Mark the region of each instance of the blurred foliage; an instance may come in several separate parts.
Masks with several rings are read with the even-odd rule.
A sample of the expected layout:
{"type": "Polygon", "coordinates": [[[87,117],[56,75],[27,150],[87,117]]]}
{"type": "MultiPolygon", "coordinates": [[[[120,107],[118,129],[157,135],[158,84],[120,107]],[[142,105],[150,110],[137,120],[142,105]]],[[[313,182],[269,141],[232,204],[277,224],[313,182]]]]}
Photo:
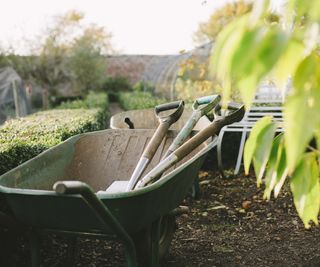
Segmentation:
{"type": "MultiPolygon", "coordinates": [[[[179,76],[175,86],[178,98],[182,98],[191,102],[196,98],[205,95],[209,95],[213,93],[222,93],[222,88],[215,78],[209,75],[209,54],[207,59],[204,60],[194,54],[180,64],[179,76]]],[[[248,12],[252,9],[252,3],[248,1],[241,1],[243,0],[230,3],[227,3],[220,8],[213,12],[208,21],[199,24],[199,27],[194,36],[196,42],[201,44],[215,40],[220,31],[230,22],[248,12]]],[[[239,92],[236,87],[232,87],[232,99],[236,101],[239,100],[239,92]]]]}
{"type": "Polygon", "coordinates": [[[77,109],[84,108],[86,109],[99,108],[103,110],[107,110],[108,104],[108,97],[107,93],[90,91],[86,97],[82,100],[78,99],[78,100],[62,102],[59,106],[55,107],[58,109],[77,109]]]}
{"type": "Polygon", "coordinates": [[[116,76],[114,77],[108,77],[103,83],[101,88],[104,92],[108,93],[110,101],[113,102],[118,101],[118,96],[119,92],[132,90],[132,88],[127,78],[126,77],[116,76]]]}
{"type": "Polygon", "coordinates": [[[156,106],[157,105],[167,102],[167,100],[163,98],[157,97],[154,95],[148,92],[132,91],[134,92],[120,92],[119,95],[119,102],[122,108],[126,110],[144,109],[148,108],[152,108],[156,106]]]}
{"type": "MultiPolygon", "coordinates": [[[[178,99],[183,99],[188,102],[193,102],[197,98],[205,95],[218,94],[222,94],[222,88],[218,82],[214,78],[209,76],[209,57],[206,61],[195,56],[192,56],[181,63],[179,69],[178,78],[175,85],[176,93],[178,99]]],[[[235,101],[239,101],[239,91],[234,87],[232,91],[231,98],[235,101]]]]}
{"type": "Polygon", "coordinates": [[[239,0],[241,1],[236,1],[231,3],[227,3],[220,8],[214,11],[207,22],[200,23],[197,31],[194,36],[195,42],[202,44],[210,41],[214,41],[221,30],[229,23],[235,19],[251,11],[252,7],[252,3],[248,1],[239,0]]]}
{"type": "Polygon", "coordinates": [[[229,99],[233,85],[240,89],[241,98],[248,108],[251,104],[259,84],[272,74],[280,91],[284,94],[290,85],[290,91],[284,102],[284,133],[273,139],[277,122],[268,117],[261,120],[255,125],[246,144],[244,156],[245,169],[248,173],[251,161],[257,177],[257,184],[265,183],[265,198],[270,199],[272,191],[277,198],[285,181],[289,181],[296,209],[306,228],[311,227],[311,222],[317,225],[320,208],[320,186],[319,159],[320,151],[317,147],[320,143],[320,62],[319,51],[320,29],[320,2],[315,0],[308,1],[296,0],[288,0],[282,7],[278,22],[270,19],[270,4],[268,0],[254,2],[252,11],[227,25],[219,34],[211,60],[211,71],[223,87],[225,102],[229,99]]]}
{"type": "Polygon", "coordinates": [[[135,84],[134,84],[132,89],[135,91],[143,92],[147,92],[152,93],[155,91],[155,87],[152,83],[145,81],[140,81],[135,84]]]}
{"type": "Polygon", "coordinates": [[[38,112],[26,117],[10,120],[0,127],[0,174],[4,173],[9,170],[21,164],[27,160],[37,155],[43,151],[61,142],[74,135],[86,132],[101,130],[106,128],[108,102],[106,94],[100,93],[91,93],[83,100],[77,100],[73,102],[68,102],[64,103],[57,109],[46,111],[38,112]]]}
{"type": "Polygon", "coordinates": [[[0,57],[0,66],[12,66],[22,77],[26,81],[32,82],[50,90],[51,94],[59,86],[68,83],[79,93],[84,93],[90,90],[100,88],[105,78],[106,64],[105,53],[113,52],[111,41],[111,35],[104,28],[94,24],[88,24],[84,23],[84,13],[73,10],[61,15],[54,17],[52,23],[45,28],[42,35],[33,40],[26,40],[25,45],[29,50],[30,56],[19,56],[14,54],[14,48],[7,51],[2,51],[0,57]]]}
{"type": "Polygon", "coordinates": [[[115,92],[120,91],[128,91],[132,89],[130,84],[127,78],[126,77],[116,76],[114,77],[108,77],[104,82],[101,88],[107,93],[111,91],[115,92]]]}

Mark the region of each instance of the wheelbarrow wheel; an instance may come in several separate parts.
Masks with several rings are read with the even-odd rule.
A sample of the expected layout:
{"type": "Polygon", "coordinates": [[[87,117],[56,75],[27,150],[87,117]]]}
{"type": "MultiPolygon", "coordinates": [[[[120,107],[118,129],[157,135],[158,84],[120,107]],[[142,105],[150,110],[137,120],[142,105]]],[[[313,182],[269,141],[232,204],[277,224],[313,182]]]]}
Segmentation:
{"type": "MultiPolygon", "coordinates": [[[[153,249],[153,233],[152,226],[149,226],[135,234],[133,237],[136,247],[138,261],[140,266],[151,266],[152,259],[155,255],[153,249]]],[[[160,260],[164,258],[168,251],[175,231],[177,227],[176,221],[175,220],[175,216],[171,215],[167,215],[160,218],[160,229],[158,243],[158,259],[160,260]]]]}

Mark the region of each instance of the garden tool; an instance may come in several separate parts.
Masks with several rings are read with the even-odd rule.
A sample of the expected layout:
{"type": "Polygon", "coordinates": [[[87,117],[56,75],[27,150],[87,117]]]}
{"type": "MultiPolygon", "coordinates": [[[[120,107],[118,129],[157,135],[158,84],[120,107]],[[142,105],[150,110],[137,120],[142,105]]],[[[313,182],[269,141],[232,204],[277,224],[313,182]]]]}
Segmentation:
{"type": "Polygon", "coordinates": [[[159,125],[157,129],[144,151],[131,177],[127,186],[126,191],[129,191],[133,189],[138,181],[156,152],[157,149],[161,143],[167,132],[170,126],[178,120],[182,114],[184,109],[184,101],[177,101],[173,102],[155,106],[155,113],[159,121],[159,125]],[[168,116],[161,116],[160,114],[165,111],[171,110],[174,109],[176,110],[168,116]]]}
{"type": "Polygon", "coordinates": [[[214,135],[218,134],[223,127],[232,123],[240,121],[243,117],[245,113],[244,104],[230,103],[228,105],[228,111],[223,115],[218,114],[222,107],[218,106],[215,109],[215,120],[208,126],[197,134],[191,138],[185,143],[178,148],[162,161],[153,169],[142,178],[137,184],[136,188],[141,188],[157,180],[161,175],[175,164],[182,159],[191,152],[202,143],[214,135]]]}

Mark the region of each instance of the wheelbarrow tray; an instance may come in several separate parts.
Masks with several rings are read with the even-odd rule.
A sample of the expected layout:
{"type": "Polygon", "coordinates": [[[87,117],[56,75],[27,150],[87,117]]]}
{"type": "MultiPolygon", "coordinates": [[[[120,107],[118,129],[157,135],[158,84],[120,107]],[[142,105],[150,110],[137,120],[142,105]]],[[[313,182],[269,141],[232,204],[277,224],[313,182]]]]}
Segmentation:
{"type": "MultiPolygon", "coordinates": [[[[115,129],[127,129],[130,127],[124,122],[127,117],[133,124],[135,129],[156,129],[159,123],[157,118],[155,115],[154,109],[142,109],[136,110],[127,111],[116,114],[111,117],[110,122],[110,128],[115,129]]],[[[176,123],[172,125],[170,129],[175,130],[181,130],[190,117],[192,113],[192,109],[185,109],[181,117],[176,123]]],[[[196,131],[199,131],[204,128],[210,124],[210,120],[205,116],[202,116],[193,129],[196,131]]]]}
{"type": "MultiPolygon", "coordinates": [[[[60,144],[44,152],[14,169],[0,176],[0,191],[5,197],[16,219],[25,225],[43,229],[51,229],[75,232],[113,234],[110,230],[88,206],[80,195],[58,195],[52,189],[54,182],[68,180],[79,180],[85,182],[93,188],[97,195],[109,209],[128,233],[135,233],[149,225],[162,216],[167,214],[179,205],[187,193],[203,162],[208,151],[216,145],[216,139],[208,140],[181,162],[156,182],[144,188],[128,192],[108,193],[104,191],[113,181],[128,180],[146,144],[153,134],[155,130],[115,130],[110,129],[102,131],[82,134],[72,137],[60,144]]],[[[169,130],[168,136],[162,143],[156,154],[145,172],[147,173],[151,168],[157,164],[177,133],[169,130]]]]}

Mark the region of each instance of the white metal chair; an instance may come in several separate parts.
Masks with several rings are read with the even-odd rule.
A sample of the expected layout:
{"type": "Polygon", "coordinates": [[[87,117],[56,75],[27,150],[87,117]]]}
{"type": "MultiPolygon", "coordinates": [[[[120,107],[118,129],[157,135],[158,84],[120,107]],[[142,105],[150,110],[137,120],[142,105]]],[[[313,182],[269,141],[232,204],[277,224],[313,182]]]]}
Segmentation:
{"type": "Polygon", "coordinates": [[[238,174],[240,169],[243,155],[245,141],[248,135],[251,131],[255,123],[261,118],[265,116],[272,116],[272,120],[278,122],[276,132],[283,132],[283,120],[282,113],[283,109],[281,103],[282,105],[282,100],[277,99],[273,99],[259,98],[259,94],[255,100],[253,106],[246,112],[244,117],[242,121],[226,126],[222,128],[219,134],[218,139],[217,149],[218,167],[223,175],[222,150],[222,143],[225,132],[237,132],[241,133],[241,136],[239,148],[234,174],[238,174]]]}

